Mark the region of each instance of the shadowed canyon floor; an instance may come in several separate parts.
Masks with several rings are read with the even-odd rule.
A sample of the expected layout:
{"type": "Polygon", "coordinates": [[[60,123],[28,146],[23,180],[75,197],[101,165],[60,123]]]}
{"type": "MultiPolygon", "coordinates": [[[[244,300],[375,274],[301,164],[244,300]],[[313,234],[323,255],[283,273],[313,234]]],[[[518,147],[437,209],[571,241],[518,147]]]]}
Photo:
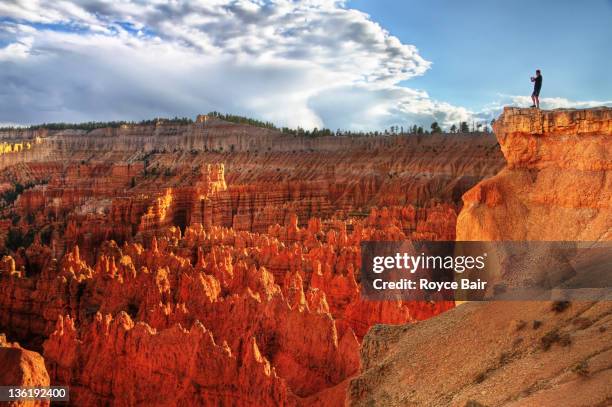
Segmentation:
{"type": "MultiPolygon", "coordinates": [[[[543,112],[508,109],[496,124],[497,136],[469,134],[369,137],[296,137],[201,116],[194,124],[181,125],[168,122],[86,131],[23,130],[0,133],[7,145],[0,156],[1,213],[0,244],[5,253],[0,264],[0,331],[27,351],[52,384],[70,384],[73,405],[341,405],[345,403],[387,405],[463,403],[495,385],[497,350],[506,350],[509,360],[528,364],[540,354],[557,359],[563,347],[555,340],[547,352],[534,350],[544,329],[568,335],[586,350],[574,354],[600,382],[611,358],[604,347],[610,312],[604,303],[571,306],[565,313],[550,313],[546,305],[466,304],[454,309],[454,302],[368,302],[361,299],[359,286],[360,244],[363,240],[545,239],[549,236],[542,217],[553,216],[567,224],[583,224],[578,236],[567,232],[566,239],[607,239],[610,228],[610,110],[543,112]],[[521,311],[525,321],[541,320],[541,328],[508,330],[521,311]],[[578,192],[560,199],[554,190],[572,182],[568,176],[580,180],[578,192]],[[569,152],[559,151],[560,139],[574,143],[573,158],[550,170],[569,152]],[[453,372],[454,358],[474,353],[475,361],[453,372]],[[464,384],[482,372],[485,389],[464,384]],[[465,351],[454,356],[454,331],[465,332],[456,345],[465,351]]],[[[543,391],[564,382],[551,372],[556,381],[546,388],[525,382],[481,399],[495,406],[510,399],[511,394],[533,387],[533,396],[546,397],[543,391]]],[[[556,365],[544,359],[535,360],[551,369],[556,365]]],[[[1,349],[18,346],[4,341],[1,349]]]]}

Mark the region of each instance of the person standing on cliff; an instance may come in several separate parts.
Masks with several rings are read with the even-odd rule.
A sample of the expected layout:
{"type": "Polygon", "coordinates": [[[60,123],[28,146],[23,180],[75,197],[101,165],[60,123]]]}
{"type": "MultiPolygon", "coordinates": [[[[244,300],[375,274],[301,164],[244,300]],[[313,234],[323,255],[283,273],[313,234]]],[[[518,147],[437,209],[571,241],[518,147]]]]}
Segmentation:
{"type": "Polygon", "coordinates": [[[539,95],[542,85],[542,77],[540,69],[536,70],[536,75],[535,77],[531,77],[531,82],[534,82],[534,88],[533,92],[531,96],[533,104],[531,107],[533,108],[534,107],[539,109],[539,95]]]}

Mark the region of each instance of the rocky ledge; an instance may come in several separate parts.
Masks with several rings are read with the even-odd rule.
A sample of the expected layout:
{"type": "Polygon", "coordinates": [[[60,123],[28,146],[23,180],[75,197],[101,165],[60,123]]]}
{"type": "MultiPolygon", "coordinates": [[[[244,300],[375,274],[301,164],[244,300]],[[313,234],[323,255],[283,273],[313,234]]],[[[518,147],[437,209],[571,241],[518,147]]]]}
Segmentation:
{"type": "Polygon", "coordinates": [[[507,163],[506,167],[494,177],[484,180],[463,195],[464,207],[457,220],[457,240],[612,240],[612,176],[612,108],[577,109],[563,109],[548,111],[529,109],[506,108],[494,125],[494,129],[507,163]]]}
{"type": "MultiPolygon", "coordinates": [[[[358,406],[376,405],[395,406],[417,405],[440,406],[605,406],[612,400],[610,333],[612,322],[612,303],[608,301],[592,302],[494,302],[470,302],[426,321],[404,326],[374,326],[363,340],[361,351],[361,372],[349,385],[348,404],[358,406]]],[[[457,240],[567,240],[612,241],[612,136],[612,108],[544,111],[529,109],[506,108],[493,127],[508,165],[496,176],[483,180],[463,196],[464,206],[457,220],[457,240]]]]}
{"type": "Polygon", "coordinates": [[[547,166],[583,170],[612,170],[612,108],[606,107],[590,109],[558,109],[549,111],[534,109],[507,107],[493,125],[494,130],[504,155],[510,168],[542,168],[547,166]]]}

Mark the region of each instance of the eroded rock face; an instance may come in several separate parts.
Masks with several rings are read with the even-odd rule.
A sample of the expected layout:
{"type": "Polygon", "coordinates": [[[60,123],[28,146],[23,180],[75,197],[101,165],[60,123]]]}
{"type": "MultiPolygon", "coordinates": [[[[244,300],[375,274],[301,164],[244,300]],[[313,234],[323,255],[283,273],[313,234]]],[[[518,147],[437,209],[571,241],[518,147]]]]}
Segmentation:
{"type": "MultiPolygon", "coordinates": [[[[11,343],[7,341],[4,334],[0,334],[0,386],[31,387],[44,387],[50,385],[50,380],[45,365],[44,359],[39,353],[24,349],[16,343],[11,343]]],[[[5,404],[12,406],[48,406],[50,401],[18,401],[5,404]]]]}
{"type": "Polygon", "coordinates": [[[457,222],[457,240],[593,240],[612,240],[612,179],[609,174],[612,169],[612,108],[544,111],[529,109],[507,108],[493,126],[508,164],[499,174],[480,183],[463,196],[464,205],[457,222]]]}
{"type": "MultiPolygon", "coordinates": [[[[349,383],[348,402],[356,407],[377,404],[392,406],[416,405],[447,406],[485,405],[490,406],[563,406],[607,405],[612,397],[610,386],[612,303],[608,301],[560,303],[543,302],[496,301],[468,303],[426,321],[397,327],[379,325],[370,330],[362,342],[360,375],[349,383]],[[446,342],[431,338],[452,338],[446,342]]],[[[500,173],[479,183],[463,196],[464,206],[457,219],[457,240],[484,240],[601,241],[612,240],[612,176],[612,108],[542,111],[531,109],[506,108],[494,127],[508,164],[500,173]]]]}
{"type": "Polygon", "coordinates": [[[507,107],[493,125],[495,133],[498,139],[509,168],[543,168],[549,166],[565,169],[575,169],[584,171],[612,170],[610,138],[612,134],[612,108],[607,107],[588,109],[563,109],[548,111],[507,107]]]}
{"type": "Polygon", "coordinates": [[[0,171],[0,184],[6,193],[0,227],[0,246],[6,254],[0,263],[0,329],[44,354],[52,384],[69,384],[74,404],[161,405],[342,405],[349,380],[359,371],[359,345],[371,326],[378,323],[401,324],[426,319],[455,307],[453,302],[367,302],[361,298],[359,282],[360,245],[363,240],[453,240],[461,195],[482,178],[494,174],[502,164],[496,140],[487,135],[355,138],[343,137],[308,139],[201,118],[194,125],[125,126],[121,128],[24,134],[20,136],[44,138],[45,157],[31,156],[0,171]],[[15,197],[18,182],[24,190],[15,197]]]}
{"type": "Polygon", "coordinates": [[[259,405],[295,405],[296,401],[284,381],[277,376],[275,369],[261,353],[254,338],[244,341],[235,354],[225,342],[217,344],[209,331],[197,322],[189,331],[177,325],[158,332],[143,322],[135,323],[126,313],[121,312],[113,319],[109,314],[105,317],[98,313],[89,328],[78,337],[73,320],[68,316],[58,320],[57,329],[45,344],[45,353],[50,360],[49,364],[56,382],[80,386],[73,393],[71,403],[75,405],[93,405],[107,403],[122,405],[234,405],[238,406],[259,405]]]}
{"type": "MultiPolygon", "coordinates": [[[[424,319],[453,307],[453,302],[432,304],[415,302],[371,303],[361,300],[355,273],[359,266],[358,242],[377,233],[380,239],[405,238],[392,229],[381,230],[359,227],[349,235],[344,231],[337,235],[332,229],[323,241],[316,240],[317,224],[311,221],[310,229],[299,229],[296,218],[294,223],[264,235],[213,228],[208,233],[200,226],[188,227],[183,237],[177,228],[171,227],[164,236],[154,237],[150,247],[145,248],[139,243],[125,243],[121,248],[114,243],[104,244],[96,264],[90,265],[83,259],[77,246],[57,264],[45,270],[36,278],[28,278],[15,269],[15,261],[7,256],[3,263],[7,286],[4,307],[12,307],[12,318],[6,321],[14,333],[27,338],[51,336],[44,344],[46,361],[54,383],[72,384],[100,395],[95,374],[84,376],[91,358],[95,366],[108,364],[103,371],[111,373],[112,353],[90,346],[95,341],[107,341],[109,347],[116,346],[117,336],[107,335],[94,340],[100,322],[122,313],[147,326],[146,335],[164,337],[166,330],[192,330],[201,325],[217,343],[222,344],[236,357],[242,357],[245,343],[253,342],[262,356],[287,386],[287,397],[308,398],[343,384],[359,368],[358,345],[369,326],[376,322],[399,323],[424,319]],[[34,319],[25,312],[33,309],[42,314],[34,319]],[[109,357],[107,362],[96,360],[101,352],[109,357]],[[19,297],[25,299],[20,304],[11,300],[19,297]],[[33,279],[39,284],[28,286],[33,279]]],[[[124,394],[115,388],[107,388],[104,398],[118,400],[124,394]]],[[[260,399],[264,406],[270,400],[260,399]]],[[[144,352],[154,357],[152,350],[144,352]]],[[[178,377],[186,372],[176,371],[178,377]]]]}

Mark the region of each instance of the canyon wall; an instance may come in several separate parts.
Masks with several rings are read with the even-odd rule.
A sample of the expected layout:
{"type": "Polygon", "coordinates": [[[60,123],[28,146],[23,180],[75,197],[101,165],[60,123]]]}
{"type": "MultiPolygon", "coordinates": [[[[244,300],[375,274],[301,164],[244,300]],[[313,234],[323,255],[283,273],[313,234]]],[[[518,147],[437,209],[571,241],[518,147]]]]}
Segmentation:
{"type": "Polygon", "coordinates": [[[13,135],[7,135],[0,131],[0,169],[26,162],[47,159],[52,151],[51,147],[45,144],[46,139],[28,134],[27,132],[21,131],[13,135]]]}
{"type": "Polygon", "coordinates": [[[26,347],[19,358],[35,360],[37,381],[70,385],[73,405],[330,405],[352,404],[501,405],[596,405],[612,398],[605,385],[610,379],[610,307],[607,302],[569,303],[471,303],[458,306],[451,302],[370,302],[362,299],[359,285],[360,243],[369,240],[611,240],[610,109],[543,111],[507,108],[494,125],[497,139],[490,135],[451,135],[307,138],[201,117],[192,124],[182,125],[165,122],[86,131],[15,130],[0,136],[6,144],[0,157],[0,250],[0,329],[11,341],[0,348],[26,347]]]}
{"type": "MultiPolygon", "coordinates": [[[[395,146],[409,146],[419,142],[431,143],[440,146],[443,139],[457,137],[449,134],[425,135],[343,136],[310,137],[289,135],[276,130],[256,127],[244,124],[231,123],[212,117],[204,120],[202,114],[196,122],[188,124],[178,124],[170,121],[160,120],[153,124],[126,124],[119,127],[88,130],[71,129],[63,130],[39,130],[17,129],[9,131],[0,131],[0,139],[10,143],[32,142],[36,140],[44,141],[55,154],[85,151],[112,154],[131,152],[171,152],[184,151],[249,152],[342,151],[349,149],[366,149],[387,148],[395,146]]],[[[486,138],[479,134],[462,134],[462,138],[470,140],[486,138]]]]}
{"type": "MultiPolygon", "coordinates": [[[[609,384],[612,379],[612,304],[608,301],[530,301],[469,302],[429,320],[403,326],[375,325],[365,337],[361,349],[361,373],[349,384],[348,403],[357,406],[377,404],[391,406],[418,405],[441,406],[559,406],[607,406],[612,398],[609,384]],[[431,338],[453,338],[449,341],[438,341],[431,338]]],[[[612,108],[543,111],[532,109],[506,108],[493,125],[507,164],[497,175],[482,181],[463,195],[464,205],[457,219],[457,240],[525,240],[608,241],[612,239],[612,183],[612,108]]]]}
{"type": "Polygon", "coordinates": [[[453,308],[455,302],[367,302],[361,298],[359,277],[361,241],[414,239],[453,240],[461,195],[484,177],[492,176],[503,164],[498,144],[492,135],[447,135],[313,138],[288,136],[275,131],[200,117],[194,124],[180,125],[161,121],[150,126],[133,125],[89,131],[15,131],[1,136],[10,144],[40,137],[40,155],[16,155],[19,159],[0,168],[0,248],[5,253],[0,263],[0,329],[13,341],[42,354],[51,384],[70,386],[72,405],[342,405],[350,378],[359,372],[359,346],[370,327],[377,323],[402,324],[426,319],[453,308]]]}
{"type": "Polygon", "coordinates": [[[508,165],[497,175],[482,182],[464,195],[464,209],[459,216],[457,227],[457,240],[612,240],[612,147],[612,108],[580,110],[543,111],[527,109],[507,108],[494,124],[494,129],[508,165]]]}

